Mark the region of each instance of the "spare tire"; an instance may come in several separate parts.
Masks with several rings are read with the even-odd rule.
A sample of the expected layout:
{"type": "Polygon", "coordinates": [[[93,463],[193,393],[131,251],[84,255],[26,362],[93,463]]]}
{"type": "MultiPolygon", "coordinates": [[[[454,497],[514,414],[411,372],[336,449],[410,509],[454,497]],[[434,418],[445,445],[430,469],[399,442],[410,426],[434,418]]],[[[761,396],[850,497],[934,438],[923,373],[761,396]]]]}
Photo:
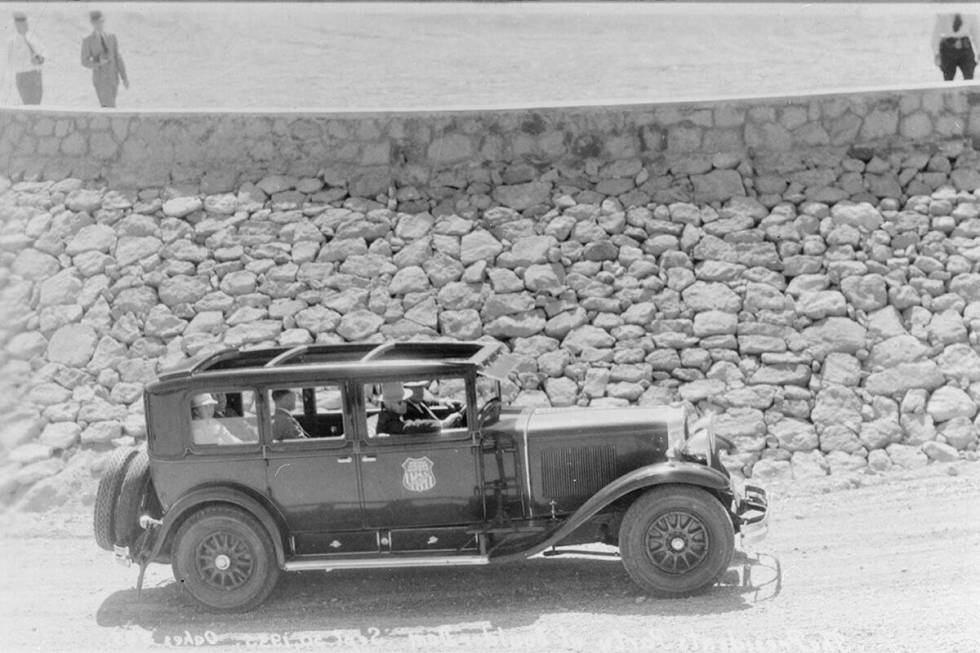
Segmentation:
{"type": "Polygon", "coordinates": [[[139,518],[143,512],[149,509],[151,503],[155,498],[150,475],[148,456],[145,451],[139,451],[130,463],[126,469],[115,507],[113,524],[114,530],[114,543],[120,546],[130,546],[142,532],[143,528],[139,524],[139,518]]]}
{"type": "Polygon", "coordinates": [[[100,548],[109,551],[113,550],[115,531],[114,525],[116,504],[125,476],[127,468],[132,460],[138,453],[136,449],[129,447],[124,447],[114,451],[109,457],[98,486],[94,510],[94,533],[96,542],[100,548]]]}

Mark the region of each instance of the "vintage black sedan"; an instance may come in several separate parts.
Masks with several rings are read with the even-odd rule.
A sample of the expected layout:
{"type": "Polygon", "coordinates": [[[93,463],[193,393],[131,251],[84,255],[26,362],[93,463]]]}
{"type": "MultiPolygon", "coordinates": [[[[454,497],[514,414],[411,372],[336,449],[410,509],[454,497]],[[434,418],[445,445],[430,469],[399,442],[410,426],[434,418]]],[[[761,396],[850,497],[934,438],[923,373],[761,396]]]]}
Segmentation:
{"type": "Polygon", "coordinates": [[[731,562],[736,538],[759,540],[767,530],[768,502],[762,487],[737,484],[722,465],[710,423],[695,427],[682,407],[620,408],[509,408],[501,405],[500,387],[512,367],[496,342],[401,342],[378,344],[323,344],[216,352],[165,373],[145,389],[147,441],[145,450],[124,448],[114,452],[101,479],[95,507],[94,525],[97,544],[143,571],[149,563],[169,563],[181,587],[191,598],[211,611],[249,611],[265,601],[283,571],[494,564],[539,554],[558,555],[569,545],[598,542],[616,546],[630,577],[645,591],[658,596],[681,596],[705,590],[716,582],[731,562]]]}

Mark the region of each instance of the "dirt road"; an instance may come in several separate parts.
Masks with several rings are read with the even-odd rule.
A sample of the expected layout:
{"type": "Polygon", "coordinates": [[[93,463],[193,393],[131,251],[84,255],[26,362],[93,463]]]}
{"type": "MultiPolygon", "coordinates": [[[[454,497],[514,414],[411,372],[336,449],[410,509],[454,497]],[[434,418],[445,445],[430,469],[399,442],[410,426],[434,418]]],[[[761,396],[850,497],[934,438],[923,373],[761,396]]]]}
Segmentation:
{"type": "Polygon", "coordinates": [[[849,487],[778,487],[770,538],[759,547],[763,564],[735,563],[726,584],[701,597],[674,601],[648,600],[631,584],[618,561],[565,558],[478,569],[303,573],[286,575],[266,605],[250,615],[216,616],[200,613],[181,598],[167,567],[152,566],[142,600],[137,600],[134,569],[122,568],[96,547],[88,532],[88,513],[29,521],[22,517],[0,519],[5,535],[0,541],[0,647],[4,650],[141,650],[191,644],[206,648],[396,651],[802,651],[963,652],[980,650],[980,464],[961,463],[879,478],[863,477],[849,487]]]}

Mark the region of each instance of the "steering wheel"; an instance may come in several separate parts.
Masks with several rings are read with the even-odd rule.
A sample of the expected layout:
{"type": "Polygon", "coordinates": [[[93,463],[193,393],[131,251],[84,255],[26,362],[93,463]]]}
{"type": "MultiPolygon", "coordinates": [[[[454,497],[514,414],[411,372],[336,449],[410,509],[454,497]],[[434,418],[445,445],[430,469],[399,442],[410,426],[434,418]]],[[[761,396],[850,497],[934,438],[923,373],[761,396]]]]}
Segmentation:
{"type": "Polygon", "coordinates": [[[498,419],[499,417],[502,406],[500,399],[495,397],[487,401],[479,411],[477,421],[479,428],[482,428],[489,423],[498,419]]]}

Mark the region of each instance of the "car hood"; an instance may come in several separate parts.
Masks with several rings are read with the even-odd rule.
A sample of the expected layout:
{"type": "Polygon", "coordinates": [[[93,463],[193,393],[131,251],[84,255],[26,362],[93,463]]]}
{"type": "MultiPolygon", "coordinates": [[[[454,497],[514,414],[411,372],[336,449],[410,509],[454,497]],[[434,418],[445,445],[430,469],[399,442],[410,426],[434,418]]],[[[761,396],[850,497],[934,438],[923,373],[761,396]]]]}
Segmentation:
{"type": "Polygon", "coordinates": [[[490,430],[510,433],[520,438],[527,434],[528,438],[543,439],[555,437],[592,439],[597,436],[612,437],[623,435],[666,433],[668,419],[675,409],[667,407],[570,408],[540,408],[510,409],[502,411],[498,421],[489,426],[490,430]]]}

